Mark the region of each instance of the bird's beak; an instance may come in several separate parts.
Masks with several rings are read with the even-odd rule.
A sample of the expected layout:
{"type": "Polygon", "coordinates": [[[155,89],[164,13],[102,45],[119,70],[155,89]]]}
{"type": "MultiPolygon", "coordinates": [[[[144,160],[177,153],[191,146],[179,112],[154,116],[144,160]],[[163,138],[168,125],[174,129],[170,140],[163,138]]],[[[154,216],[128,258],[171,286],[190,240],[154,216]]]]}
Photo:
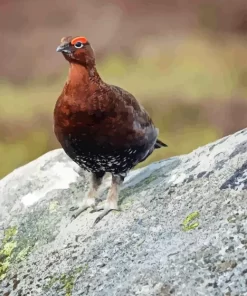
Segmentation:
{"type": "Polygon", "coordinates": [[[63,45],[59,45],[56,50],[56,52],[61,52],[70,53],[71,52],[69,48],[69,44],[61,44],[63,45]]]}
{"type": "Polygon", "coordinates": [[[62,46],[58,46],[56,50],[56,52],[62,52],[63,51],[63,47],[62,46]]]}

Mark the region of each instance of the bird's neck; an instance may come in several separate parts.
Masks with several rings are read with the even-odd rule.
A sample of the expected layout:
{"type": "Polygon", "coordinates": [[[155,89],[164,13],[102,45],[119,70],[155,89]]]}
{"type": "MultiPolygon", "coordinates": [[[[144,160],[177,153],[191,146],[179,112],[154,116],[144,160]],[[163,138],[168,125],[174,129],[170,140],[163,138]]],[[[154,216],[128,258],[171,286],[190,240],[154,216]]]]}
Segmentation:
{"type": "Polygon", "coordinates": [[[70,87],[81,87],[83,88],[91,83],[100,84],[102,81],[100,76],[97,71],[95,66],[89,67],[84,67],[83,65],[74,63],[70,63],[69,72],[68,76],[67,83],[70,87]]]}

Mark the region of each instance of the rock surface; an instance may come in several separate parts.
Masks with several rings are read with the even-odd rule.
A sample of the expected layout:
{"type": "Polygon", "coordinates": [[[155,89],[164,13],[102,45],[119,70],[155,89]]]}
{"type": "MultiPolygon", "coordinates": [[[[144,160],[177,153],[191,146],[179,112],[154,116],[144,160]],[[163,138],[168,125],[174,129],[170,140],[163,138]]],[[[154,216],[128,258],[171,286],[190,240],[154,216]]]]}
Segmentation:
{"type": "MultiPolygon", "coordinates": [[[[97,225],[92,227],[94,221],[99,213],[90,213],[90,209],[71,222],[69,208],[81,202],[88,187],[88,175],[79,169],[60,149],[48,153],[36,160],[16,170],[0,181],[0,295],[7,296],[21,295],[44,296],[115,295],[119,296],[144,295],[152,296],[179,295],[247,295],[247,139],[247,128],[235,134],[196,150],[189,154],[161,161],[144,168],[132,172],[126,180],[120,195],[121,212],[112,212],[97,225]]],[[[99,195],[101,199],[105,198],[110,179],[107,177],[99,195]]]]}

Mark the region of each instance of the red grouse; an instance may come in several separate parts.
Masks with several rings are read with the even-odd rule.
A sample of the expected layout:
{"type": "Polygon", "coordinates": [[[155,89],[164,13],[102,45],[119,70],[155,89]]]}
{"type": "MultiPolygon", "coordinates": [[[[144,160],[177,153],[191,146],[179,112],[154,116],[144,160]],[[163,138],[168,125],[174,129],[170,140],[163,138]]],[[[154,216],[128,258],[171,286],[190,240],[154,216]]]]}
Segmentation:
{"type": "Polygon", "coordinates": [[[158,130],[145,110],[130,93],[117,86],[108,84],[102,80],[96,69],[94,52],[86,37],[63,37],[57,49],[69,63],[69,74],[63,90],[56,103],[54,111],[54,132],[66,154],[83,169],[91,172],[92,178],[90,191],[84,200],[83,205],[74,217],[78,216],[81,212],[90,207],[96,210],[103,210],[94,223],[99,222],[109,211],[118,209],[118,197],[120,186],[130,169],[147,158],[155,149],[168,146],[157,139],[158,130]],[[112,183],[104,208],[97,206],[95,199],[97,190],[106,172],[112,173],[112,183]]]}

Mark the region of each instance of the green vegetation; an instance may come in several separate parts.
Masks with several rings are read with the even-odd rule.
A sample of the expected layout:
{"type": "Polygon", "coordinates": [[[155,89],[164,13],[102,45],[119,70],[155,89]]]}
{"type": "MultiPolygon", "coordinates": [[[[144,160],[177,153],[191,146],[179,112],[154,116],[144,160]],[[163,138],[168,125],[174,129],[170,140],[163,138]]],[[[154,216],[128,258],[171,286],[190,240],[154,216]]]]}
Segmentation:
{"type": "Polygon", "coordinates": [[[15,236],[17,232],[17,228],[15,227],[11,227],[7,229],[4,234],[4,238],[0,247],[0,281],[4,279],[5,278],[10,265],[11,257],[13,252],[16,247],[16,243],[14,239],[15,236]]]}
{"type": "MultiPolygon", "coordinates": [[[[204,108],[206,102],[211,105],[215,102],[221,101],[219,115],[224,111],[224,104],[234,97],[242,98],[245,105],[244,98],[247,92],[247,79],[246,40],[230,36],[216,39],[199,35],[186,38],[171,46],[167,42],[154,48],[149,48],[150,42],[143,46],[138,59],[112,55],[98,63],[99,72],[105,81],[125,88],[135,95],[146,107],[160,131],[160,137],[169,147],[165,149],[159,149],[140,166],[142,166],[159,159],[189,152],[197,147],[217,139],[228,131],[232,131],[231,124],[238,128],[238,118],[228,120],[227,131],[215,121],[215,115],[211,118],[211,111],[204,108]]],[[[1,82],[0,103],[1,116],[0,121],[0,155],[5,156],[0,158],[0,178],[19,166],[36,158],[46,152],[59,146],[53,134],[53,108],[56,100],[62,89],[67,73],[67,64],[61,77],[51,82],[43,81],[30,83],[24,86],[12,85],[5,81],[1,82]]]]}
{"type": "Polygon", "coordinates": [[[233,95],[246,95],[247,91],[246,78],[247,63],[244,58],[247,44],[246,40],[233,40],[229,38],[225,40],[217,40],[209,38],[196,38],[192,36],[182,42],[178,46],[166,48],[167,44],[153,52],[149,53],[147,47],[147,54],[145,53],[137,60],[132,60],[122,57],[110,57],[101,64],[101,73],[113,84],[118,84],[134,93],[141,100],[152,100],[159,97],[164,100],[174,97],[182,97],[187,100],[202,100],[207,98],[224,99],[233,95]]]}
{"type": "Polygon", "coordinates": [[[199,222],[193,222],[198,218],[199,218],[200,215],[198,211],[194,212],[188,215],[184,220],[182,224],[182,227],[183,231],[187,231],[192,230],[198,227],[199,226],[199,222]]]}
{"type": "Polygon", "coordinates": [[[31,248],[32,247],[28,246],[26,247],[20,251],[16,257],[16,261],[19,262],[25,260],[31,250],[31,248]]]}
{"type": "Polygon", "coordinates": [[[5,230],[4,237],[1,243],[0,248],[0,281],[4,279],[7,275],[9,269],[12,263],[19,262],[25,260],[29,253],[31,248],[28,246],[24,247],[20,246],[20,242],[18,237],[19,233],[19,228],[18,230],[16,226],[12,226],[5,230]]]}
{"type": "Polygon", "coordinates": [[[67,296],[71,296],[72,294],[72,292],[76,278],[80,274],[88,269],[88,266],[86,265],[83,267],[79,267],[71,271],[67,274],[55,275],[52,277],[51,278],[47,285],[44,288],[45,291],[49,291],[55,283],[59,283],[59,290],[64,290],[66,294],[64,295],[67,296]]]}

